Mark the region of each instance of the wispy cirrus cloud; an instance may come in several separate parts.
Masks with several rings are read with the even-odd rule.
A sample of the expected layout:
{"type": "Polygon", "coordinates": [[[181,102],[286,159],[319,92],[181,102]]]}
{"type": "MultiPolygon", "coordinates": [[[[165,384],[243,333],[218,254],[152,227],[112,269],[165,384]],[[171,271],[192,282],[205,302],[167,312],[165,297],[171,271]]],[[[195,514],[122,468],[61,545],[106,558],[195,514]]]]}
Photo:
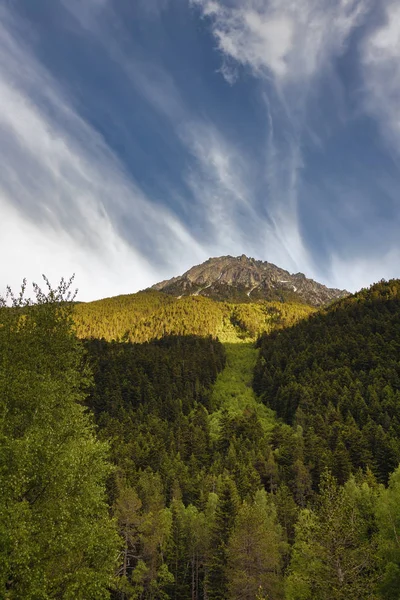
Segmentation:
{"type": "Polygon", "coordinates": [[[246,183],[249,179],[248,166],[246,161],[241,154],[232,144],[228,144],[211,124],[188,122],[181,129],[181,138],[191,154],[191,166],[187,171],[185,176],[187,184],[195,197],[195,209],[198,213],[199,220],[205,217],[208,223],[210,243],[217,247],[226,247],[228,252],[242,244],[247,229],[238,223],[239,214],[241,219],[245,221],[249,230],[253,229],[256,215],[252,204],[253,200],[251,186],[246,183]]]}
{"type": "Polygon", "coordinates": [[[196,261],[203,251],[176,216],[165,206],[156,206],[144,195],[97,132],[76,113],[72,99],[65,95],[50,75],[34,58],[30,48],[19,37],[11,15],[3,9],[0,34],[0,204],[2,213],[0,236],[3,255],[9,255],[10,260],[2,262],[2,277],[4,284],[18,285],[22,274],[38,278],[43,271],[51,278],[77,271],[77,285],[81,288],[81,299],[106,295],[112,289],[114,293],[128,292],[153,283],[184,249],[196,261]],[[131,236],[138,239],[137,247],[128,243],[120,228],[125,221],[129,223],[131,236]]]}
{"type": "MultiPolygon", "coordinates": [[[[131,84],[162,117],[170,122],[178,140],[183,145],[186,157],[186,167],[182,172],[182,180],[191,194],[186,197],[183,210],[201,242],[206,255],[247,252],[261,258],[266,257],[295,270],[301,267],[311,272],[313,267],[294,235],[293,223],[289,223],[277,207],[276,214],[272,215],[266,210],[262,216],[257,209],[259,190],[252,171],[251,160],[212,122],[205,116],[199,114],[186,103],[173,78],[160,67],[137,59],[134,46],[125,44],[123,49],[110,34],[105,23],[93,18],[90,25],[91,31],[117,62],[131,82],[131,84]]],[[[67,4],[77,20],[81,22],[79,5],[67,4]]],[[[126,40],[126,31],[120,22],[120,36],[126,40]]],[[[89,26],[86,17],[83,26],[89,26]]]]}
{"type": "Polygon", "coordinates": [[[0,8],[0,201],[2,212],[0,243],[5,252],[14,239],[13,263],[1,265],[4,283],[44,271],[54,278],[76,270],[82,298],[132,291],[178,273],[212,255],[246,253],[332,284],[350,288],[368,281],[374,266],[385,260],[384,276],[396,270],[399,215],[396,191],[400,183],[395,167],[399,137],[398,9],[395,0],[384,0],[378,6],[371,0],[203,0],[128,2],[63,0],[47,6],[40,18],[20,0],[0,8]],[[375,136],[378,122],[389,155],[375,136]]]}
{"type": "Polygon", "coordinates": [[[219,49],[225,59],[233,59],[243,65],[247,65],[257,76],[271,78],[282,84],[300,83],[302,87],[333,57],[342,53],[352,31],[366,15],[370,3],[366,0],[299,0],[295,3],[291,0],[247,0],[233,5],[213,0],[191,0],[192,4],[199,6],[205,16],[211,19],[213,32],[219,49]]]}
{"type": "MultiPolygon", "coordinates": [[[[320,191],[319,206],[315,207],[315,213],[324,217],[329,236],[324,253],[328,258],[326,263],[309,248],[309,240],[303,228],[304,204],[310,205],[310,198],[304,198],[310,187],[309,147],[316,146],[322,155],[324,149],[331,115],[325,114],[325,121],[315,119],[313,114],[325,106],[323,101],[317,102],[322,86],[328,84],[337,91],[337,61],[345,53],[357,34],[354,71],[359,80],[358,96],[363,95],[362,110],[378,121],[387,139],[400,148],[400,71],[398,59],[400,52],[400,15],[398,3],[386,0],[378,7],[369,0],[263,0],[247,0],[233,3],[222,0],[190,0],[210,24],[222,62],[221,71],[231,85],[240,78],[242,69],[249,71],[262,83],[265,102],[265,119],[268,131],[265,147],[265,200],[274,229],[281,244],[286,247],[293,261],[306,266],[307,270],[339,286],[339,265],[347,280],[346,284],[351,290],[367,281],[374,269],[368,269],[369,260],[378,267],[380,261],[371,260],[371,247],[376,248],[376,232],[386,227],[392,248],[387,250],[387,241],[381,246],[385,265],[381,277],[398,272],[396,243],[389,221],[382,215],[375,223],[367,216],[371,211],[371,204],[379,202],[368,194],[362,199],[364,182],[346,174],[341,187],[332,172],[320,191]],[[357,248],[348,236],[353,228],[359,238],[357,248]],[[337,201],[337,214],[328,204],[337,201]],[[324,187],[329,188],[330,195],[323,197],[324,187]],[[343,225],[347,213],[348,227],[343,225]],[[351,265],[349,271],[345,268],[346,262],[351,265]]],[[[367,166],[363,178],[375,177],[374,191],[395,209],[391,200],[393,190],[382,185],[383,173],[374,174],[367,166]]],[[[394,223],[398,222],[399,210],[390,215],[394,223]]],[[[324,220],[315,221],[316,226],[324,228],[324,220]]],[[[316,183],[321,175],[315,172],[316,183]]]]}
{"type": "Polygon", "coordinates": [[[399,152],[400,148],[400,63],[399,59],[400,53],[400,5],[397,1],[388,0],[382,4],[382,13],[381,21],[376,28],[372,28],[361,44],[361,59],[363,71],[365,108],[372,116],[378,120],[384,135],[392,146],[399,152]]]}

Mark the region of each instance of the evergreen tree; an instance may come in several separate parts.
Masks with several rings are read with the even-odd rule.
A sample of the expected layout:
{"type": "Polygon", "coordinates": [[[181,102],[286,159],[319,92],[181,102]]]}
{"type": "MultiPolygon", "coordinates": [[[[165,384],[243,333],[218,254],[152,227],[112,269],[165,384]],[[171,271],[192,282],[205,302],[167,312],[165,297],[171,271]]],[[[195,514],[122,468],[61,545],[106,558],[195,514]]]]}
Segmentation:
{"type": "Polygon", "coordinates": [[[169,594],[171,600],[186,600],[190,595],[190,584],[189,561],[187,546],[185,521],[186,513],[185,508],[181,500],[174,499],[171,505],[172,525],[170,540],[170,546],[168,560],[170,572],[173,574],[174,580],[171,584],[169,594]]]}
{"type": "Polygon", "coordinates": [[[258,490],[252,503],[245,501],[239,510],[234,529],[228,544],[228,599],[254,600],[261,592],[267,596],[276,599],[282,598],[281,563],[281,552],[282,548],[281,529],[277,521],[275,506],[269,502],[267,495],[264,490],[258,490]]]}
{"type": "Polygon", "coordinates": [[[216,508],[215,517],[210,538],[210,547],[206,582],[207,596],[209,600],[226,600],[228,591],[227,555],[228,551],[228,544],[235,522],[238,506],[238,502],[236,486],[231,479],[227,478],[223,481],[216,508]]]}
{"type": "Polygon", "coordinates": [[[118,497],[115,506],[115,515],[117,519],[120,534],[123,540],[122,563],[119,569],[118,589],[121,600],[125,600],[128,598],[133,598],[143,592],[144,587],[140,579],[139,585],[134,585],[139,582],[132,575],[133,571],[141,557],[140,554],[141,532],[144,518],[140,511],[142,504],[136,492],[133,488],[127,487],[120,484],[118,497]]]}

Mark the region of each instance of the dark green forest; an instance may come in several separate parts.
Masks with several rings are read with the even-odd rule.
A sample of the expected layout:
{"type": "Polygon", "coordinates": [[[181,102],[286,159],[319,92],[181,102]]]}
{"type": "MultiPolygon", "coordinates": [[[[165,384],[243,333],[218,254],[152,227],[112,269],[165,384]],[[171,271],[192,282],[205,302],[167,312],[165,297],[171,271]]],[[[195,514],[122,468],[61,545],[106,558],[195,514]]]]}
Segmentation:
{"type": "Polygon", "coordinates": [[[318,311],[305,306],[273,302],[239,304],[194,297],[178,299],[152,291],[85,304],[72,302],[67,282],[45,293],[36,287],[34,302],[24,301],[24,296],[3,298],[0,308],[0,597],[5,599],[220,600],[394,600],[400,597],[400,281],[382,282],[318,311]]]}

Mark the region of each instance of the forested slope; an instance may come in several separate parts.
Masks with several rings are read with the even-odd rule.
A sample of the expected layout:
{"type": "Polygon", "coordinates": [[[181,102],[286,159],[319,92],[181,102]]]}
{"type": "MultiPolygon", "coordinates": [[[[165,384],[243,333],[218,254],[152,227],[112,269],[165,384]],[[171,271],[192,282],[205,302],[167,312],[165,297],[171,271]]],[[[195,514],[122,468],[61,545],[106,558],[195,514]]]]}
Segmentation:
{"type": "Polygon", "coordinates": [[[297,469],[297,479],[286,481],[300,511],[295,525],[289,564],[285,572],[285,596],[287,600],[385,598],[392,600],[400,598],[400,555],[398,541],[400,522],[400,446],[399,442],[400,392],[400,280],[380,283],[336,303],[291,328],[263,336],[259,342],[260,354],[255,371],[254,388],[262,401],[271,408],[288,428],[285,432],[296,432],[298,445],[286,444],[282,454],[284,425],[279,425],[271,445],[280,475],[297,469]],[[293,460],[301,447],[300,463],[293,460]],[[387,489],[377,483],[388,483],[387,489]]]}
{"type": "Polygon", "coordinates": [[[305,448],[305,461],[316,486],[325,467],[329,467],[340,482],[344,482],[352,472],[369,467],[379,480],[386,483],[390,474],[400,461],[400,281],[393,280],[380,283],[351,297],[344,299],[292,328],[263,337],[259,343],[260,356],[255,375],[254,388],[268,406],[277,411],[277,415],[289,424],[302,426],[305,448]]]}
{"type": "Polygon", "coordinates": [[[136,342],[144,342],[170,335],[180,336],[187,335],[207,336],[211,335],[223,341],[253,340],[263,332],[290,325],[312,313],[316,310],[304,304],[273,302],[262,302],[243,304],[221,302],[198,296],[191,296],[176,298],[158,291],[146,291],[134,294],[115,297],[88,303],[76,303],[75,308],[75,320],[77,335],[81,338],[103,338],[107,340],[122,340],[136,342]]]}
{"type": "MultiPolygon", "coordinates": [[[[287,600],[397,598],[399,558],[396,549],[396,524],[400,519],[396,498],[400,495],[398,417],[399,282],[389,282],[361,292],[285,329],[280,316],[269,324],[276,329],[259,340],[260,358],[250,344],[221,344],[211,337],[171,336],[146,344],[92,340],[85,342],[96,381],[88,404],[95,412],[101,437],[111,440],[113,461],[118,467],[108,492],[126,545],[114,598],[221,600],[283,598],[287,600]],[[251,372],[256,361],[253,395],[251,387],[251,372]],[[385,485],[393,471],[388,490],[385,485]]],[[[182,304],[169,313],[180,323],[182,304]]],[[[192,306],[202,303],[208,299],[188,298],[192,306]]],[[[239,326],[230,318],[230,326],[239,326]]]]}
{"type": "Polygon", "coordinates": [[[288,529],[292,528],[296,507],[285,487],[280,488],[278,478],[269,473],[268,461],[273,460],[270,443],[273,429],[278,426],[273,413],[257,401],[251,387],[252,371],[256,357],[255,349],[245,344],[223,346],[212,338],[171,337],[151,343],[137,344],[88,340],[85,344],[96,382],[87,404],[95,413],[100,436],[111,441],[112,457],[117,469],[110,487],[110,498],[119,520],[120,533],[126,536],[126,558],[121,568],[116,599],[126,592],[128,598],[206,598],[223,598],[230,588],[235,598],[243,584],[243,575],[239,575],[248,552],[240,548],[250,529],[259,540],[250,551],[254,561],[259,556],[265,563],[246,576],[251,593],[256,594],[261,583],[265,592],[273,590],[276,598],[282,598],[282,564],[287,536],[286,527],[280,524],[277,499],[284,496],[290,504],[291,517],[285,513],[288,529]],[[276,498],[268,495],[265,488],[276,492],[276,498]]]}
{"type": "Polygon", "coordinates": [[[69,283],[62,280],[56,289],[49,288],[46,294],[36,285],[34,303],[25,298],[24,287],[16,298],[9,291],[4,299],[0,295],[0,599],[5,600],[48,600],[52,599],[99,600],[109,597],[109,588],[113,585],[121,541],[117,533],[106,496],[106,483],[113,469],[108,459],[108,444],[98,441],[92,417],[84,407],[85,391],[90,381],[90,374],[84,361],[84,349],[72,331],[69,283]]]}
{"type": "Polygon", "coordinates": [[[291,305],[269,303],[234,305],[195,297],[172,299],[155,292],[71,306],[62,294],[38,295],[38,310],[17,300],[14,309],[0,308],[0,441],[2,453],[0,504],[0,595],[8,600],[70,598],[132,600],[395,600],[400,598],[400,519],[399,418],[400,281],[383,282],[312,315],[291,305]],[[91,446],[98,452],[98,469],[88,455],[91,446]],[[267,331],[255,346],[248,341],[261,330],[267,331]],[[72,314],[79,334],[89,339],[77,340],[72,330],[72,314]],[[52,528],[57,533],[49,546],[46,537],[52,528]],[[99,443],[94,438],[91,418],[95,421],[99,443]],[[57,557],[65,557],[62,568],[56,569],[57,557]],[[113,468],[106,462],[107,446],[113,468]],[[108,508],[104,497],[106,473],[108,508]],[[130,342],[135,335],[145,342],[130,342]]]}

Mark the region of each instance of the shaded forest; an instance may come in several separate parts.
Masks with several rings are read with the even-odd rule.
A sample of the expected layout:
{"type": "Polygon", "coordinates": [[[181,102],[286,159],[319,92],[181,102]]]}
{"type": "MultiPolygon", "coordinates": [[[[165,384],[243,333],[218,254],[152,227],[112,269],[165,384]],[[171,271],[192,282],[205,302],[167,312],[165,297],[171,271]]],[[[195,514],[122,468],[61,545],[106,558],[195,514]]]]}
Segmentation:
{"type": "Polygon", "coordinates": [[[305,441],[305,455],[315,487],[324,468],[329,468],[341,484],[356,470],[369,468],[381,483],[387,483],[390,474],[400,461],[400,283],[396,281],[389,281],[336,303],[330,308],[289,330],[262,337],[258,343],[260,354],[254,380],[254,387],[263,402],[276,411],[278,417],[288,424],[302,428],[305,441]]]}

